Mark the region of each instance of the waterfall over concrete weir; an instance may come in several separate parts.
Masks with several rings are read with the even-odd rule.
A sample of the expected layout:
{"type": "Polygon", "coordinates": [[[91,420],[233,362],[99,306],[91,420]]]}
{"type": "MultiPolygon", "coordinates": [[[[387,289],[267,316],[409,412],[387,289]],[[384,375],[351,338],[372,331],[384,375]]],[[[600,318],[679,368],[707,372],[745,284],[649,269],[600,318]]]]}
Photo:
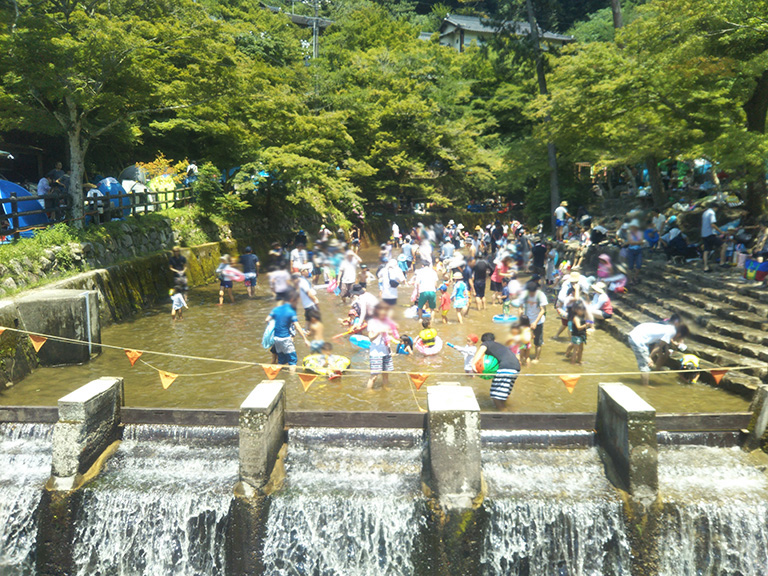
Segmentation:
{"type": "Polygon", "coordinates": [[[34,573],[35,552],[38,522],[37,512],[43,486],[51,473],[51,440],[52,426],[45,424],[0,424],[0,574],[7,576],[27,576],[34,573]]]}
{"type": "Polygon", "coordinates": [[[664,504],[662,540],[660,544],[661,567],[659,576],[689,576],[760,575],[768,574],[768,478],[763,471],[755,466],[753,456],[739,449],[723,449],[689,446],[660,450],[659,469],[660,491],[664,504]]]}
{"type": "Polygon", "coordinates": [[[82,506],[75,522],[75,539],[74,558],[79,576],[99,574],[154,574],[187,576],[191,574],[222,575],[225,570],[225,537],[233,486],[237,479],[237,430],[232,428],[151,426],[126,426],[122,444],[101,475],[84,489],[82,506]]]}
{"type": "Polygon", "coordinates": [[[422,506],[420,483],[422,430],[371,430],[295,429],[290,432],[289,448],[286,463],[286,481],[283,489],[274,495],[270,508],[264,554],[265,576],[290,576],[311,574],[317,576],[410,576],[414,572],[412,556],[420,525],[422,506]]]}
{"type": "Polygon", "coordinates": [[[502,441],[484,443],[483,470],[489,488],[485,506],[489,516],[482,562],[482,574],[489,576],[507,575],[512,576],[621,576],[630,574],[629,546],[626,537],[622,513],[622,502],[604,476],[602,463],[595,448],[563,450],[559,449],[541,450],[521,449],[502,441]]]}

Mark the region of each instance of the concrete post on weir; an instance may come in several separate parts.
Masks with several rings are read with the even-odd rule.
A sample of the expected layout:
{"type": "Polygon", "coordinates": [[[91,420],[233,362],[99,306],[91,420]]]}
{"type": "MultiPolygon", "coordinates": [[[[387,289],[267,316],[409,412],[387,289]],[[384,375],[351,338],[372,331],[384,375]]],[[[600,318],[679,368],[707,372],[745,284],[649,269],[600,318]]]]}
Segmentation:
{"type": "Polygon", "coordinates": [[[121,436],[121,409],[124,399],[124,386],[122,378],[103,377],[79,388],[59,400],[59,420],[54,426],[52,440],[52,474],[41,499],[37,541],[38,545],[36,575],[49,576],[74,573],[74,563],[72,553],[75,520],[82,502],[82,491],[77,489],[90,477],[98,472],[102,463],[112,452],[121,436]]]}
{"type": "Polygon", "coordinates": [[[227,539],[228,544],[227,573],[233,576],[259,574],[263,572],[263,549],[267,519],[269,510],[268,488],[284,442],[285,410],[285,388],[284,381],[263,381],[257,386],[240,406],[239,427],[239,481],[235,487],[235,497],[231,505],[227,539]]]}
{"type": "Polygon", "coordinates": [[[744,448],[748,450],[754,450],[762,448],[768,442],[768,438],[766,434],[768,427],[768,385],[760,385],[756,392],[751,407],[752,415],[748,430],[748,435],[745,443],[744,448]]]}
{"type": "Polygon", "coordinates": [[[617,487],[628,493],[625,509],[625,519],[632,551],[634,576],[655,576],[658,572],[658,547],[661,506],[658,491],[658,450],[656,432],[656,410],[628,387],[620,383],[604,383],[599,385],[596,429],[599,443],[607,457],[606,465],[608,475],[617,487]]]}
{"type": "Polygon", "coordinates": [[[428,387],[428,459],[430,484],[440,504],[445,510],[468,509],[473,507],[473,503],[482,492],[481,448],[480,441],[480,409],[472,388],[446,383],[436,386],[428,387]]]}
{"type": "Polygon", "coordinates": [[[239,429],[239,447],[240,481],[256,491],[263,488],[268,482],[282,445],[285,421],[285,387],[283,381],[266,381],[257,386],[240,406],[239,429]]]}
{"type": "Polygon", "coordinates": [[[423,563],[416,571],[417,576],[436,575],[471,574],[477,572],[477,559],[481,555],[487,519],[481,506],[484,493],[482,476],[480,410],[473,389],[453,383],[442,383],[428,388],[427,441],[423,464],[423,479],[428,502],[428,518],[419,541],[423,543],[422,555],[423,563]]]}
{"type": "Polygon", "coordinates": [[[124,384],[122,378],[103,377],[79,388],[59,400],[59,419],[54,427],[52,439],[52,477],[48,487],[55,490],[71,490],[111,444],[120,438],[121,422],[121,409],[124,397],[124,384]]]}

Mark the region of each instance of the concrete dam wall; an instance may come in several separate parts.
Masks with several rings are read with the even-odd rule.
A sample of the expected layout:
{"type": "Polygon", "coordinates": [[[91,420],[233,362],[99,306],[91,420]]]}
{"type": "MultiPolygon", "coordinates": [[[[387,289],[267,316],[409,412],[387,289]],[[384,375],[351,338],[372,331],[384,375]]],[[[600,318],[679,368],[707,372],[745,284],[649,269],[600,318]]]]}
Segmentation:
{"type": "MultiPolygon", "coordinates": [[[[58,409],[41,409],[35,414],[48,423],[0,423],[0,560],[3,574],[72,575],[115,573],[242,575],[248,574],[477,575],[527,574],[678,576],[717,573],[761,574],[768,565],[768,538],[761,527],[768,516],[768,482],[764,460],[737,447],[745,440],[731,430],[699,430],[700,435],[674,431],[691,425],[685,418],[657,417],[654,409],[621,384],[601,384],[595,414],[583,416],[577,430],[545,429],[558,419],[538,420],[540,430],[502,429],[497,419],[480,414],[471,390],[448,383],[429,387],[428,414],[408,414],[406,428],[376,427],[376,418],[365,428],[299,426],[301,417],[286,411],[284,383],[262,381],[244,401],[239,411],[214,415],[226,425],[201,426],[206,412],[175,415],[185,425],[157,424],[158,412],[123,409],[123,379],[103,377],[60,399],[58,409]],[[10,470],[23,465],[26,473],[16,478],[10,470]],[[730,554],[748,541],[744,555],[730,554]],[[733,533],[717,528],[732,525],[733,533]]],[[[19,411],[15,415],[28,420],[36,415],[19,411]]],[[[533,421],[523,415],[518,426],[533,421]]],[[[515,413],[504,422],[515,425],[515,413]]]]}

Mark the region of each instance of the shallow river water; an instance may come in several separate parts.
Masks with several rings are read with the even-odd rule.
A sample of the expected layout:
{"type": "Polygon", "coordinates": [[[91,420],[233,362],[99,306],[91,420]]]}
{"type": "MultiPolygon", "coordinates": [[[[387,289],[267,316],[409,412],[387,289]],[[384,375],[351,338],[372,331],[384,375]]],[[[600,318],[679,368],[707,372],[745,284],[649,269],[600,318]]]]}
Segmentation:
{"type": "MultiPolygon", "coordinates": [[[[254,386],[267,377],[259,366],[232,371],[233,365],[189,360],[145,354],[133,368],[121,350],[104,349],[102,354],[84,366],[38,369],[17,385],[0,392],[0,405],[55,405],[58,398],[99,376],[124,376],[126,405],[142,407],[237,408],[254,386]],[[157,371],[153,367],[182,375],[168,389],[163,391],[157,371]]],[[[637,371],[634,356],[626,345],[600,330],[590,336],[581,366],[573,366],[563,357],[568,342],[551,340],[560,324],[551,307],[545,330],[545,342],[541,362],[523,370],[511,396],[511,410],[519,412],[595,412],[598,383],[621,381],[633,388],[661,413],[745,411],[748,402],[739,397],[703,384],[683,384],[673,375],[654,375],[651,387],[644,387],[637,376],[582,377],[571,395],[557,376],[536,377],[535,374],[566,374],[637,371]]],[[[103,330],[101,342],[112,345],[179,354],[268,363],[272,356],[260,346],[266,318],[273,304],[263,275],[255,299],[249,300],[241,283],[236,286],[236,303],[216,306],[218,286],[212,285],[191,290],[183,321],[174,323],[170,317],[170,302],[103,330]]],[[[475,389],[482,410],[493,410],[488,380],[463,376],[431,376],[419,392],[414,389],[404,374],[393,375],[388,389],[365,390],[365,374],[350,373],[335,381],[317,380],[305,394],[298,377],[284,370],[278,378],[286,379],[288,410],[413,411],[426,407],[426,387],[440,382],[458,381],[475,389]]],[[[500,338],[505,327],[491,322],[492,315],[500,313],[500,307],[491,305],[486,312],[471,311],[468,320],[461,326],[451,312],[449,325],[436,324],[441,339],[463,346],[467,334],[494,331],[500,338]]],[[[463,356],[446,347],[441,354],[428,358],[419,355],[395,357],[395,370],[463,373],[463,356]]],[[[342,331],[337,319],[346,316],[346,309],[335,296],[319,290],[326,337],[342,331]]],[[[368,368],[367,354],[344,340],[337,340],[333,352],[352,358],[352,368],[368,368]]],[[[401,306],[395,311],[401,332],[415,337],[419,329],[417,321],[402,318],[410,288],[400,289],[401,306]]],[[[309,353],[302,341],[297,342],[299,358],[309,353]]]]}

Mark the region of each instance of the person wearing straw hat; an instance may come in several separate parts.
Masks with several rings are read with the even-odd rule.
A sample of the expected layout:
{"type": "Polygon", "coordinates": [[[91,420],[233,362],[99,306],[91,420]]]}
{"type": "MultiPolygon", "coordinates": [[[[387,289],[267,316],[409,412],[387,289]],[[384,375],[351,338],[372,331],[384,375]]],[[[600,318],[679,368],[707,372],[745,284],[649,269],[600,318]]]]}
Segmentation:
{"type": "Polygon", "coordinates": [[[594,294],[589,307],[593,317],[597,319],[607,320],[613,317],[613,310],[611,301],[606,290],[606,284],[603,282],[597,282],[592,287],[594,294]]]}
{"type": "Polygon", "coordinates": [[[563,228],[566,224],[567,218],[571,216],[568,212],[567,208],[569,203],[566,201],[562,201],[559,207],[554,210],[555,225],[556,231],[556,241],[563,241],[563,228]]]}

